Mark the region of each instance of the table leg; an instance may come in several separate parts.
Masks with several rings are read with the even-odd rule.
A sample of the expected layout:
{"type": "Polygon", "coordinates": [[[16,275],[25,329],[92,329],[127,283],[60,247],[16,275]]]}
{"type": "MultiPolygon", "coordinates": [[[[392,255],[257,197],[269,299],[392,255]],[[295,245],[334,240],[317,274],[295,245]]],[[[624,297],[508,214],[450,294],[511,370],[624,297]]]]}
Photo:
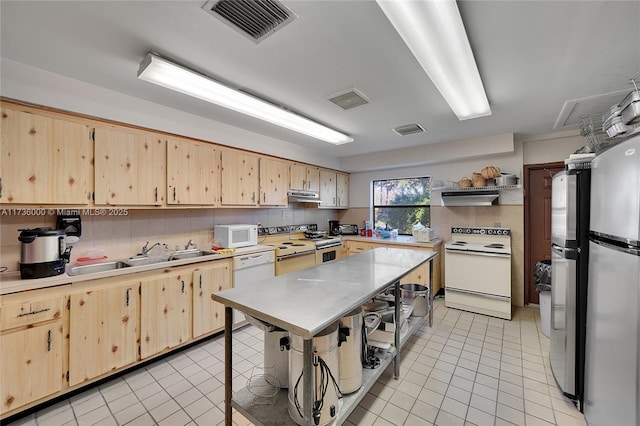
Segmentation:
{"type": "Polygon", "coordinates": [[[398,380],[400,373],[400,340],[401,318],[401,308],[400,285],[400,281],[396,281],[394,285],[395,305],[395,328],[394,337],[395,353],[393,361],[394,369],[394,378],[398,380]]]}
{"type": "Polygon", "coordinates": [[[433,258],[429,260],[429,296],[429,327],[432,327],[433,323],[433,302],[434,298],[433,291],[434,286],[433,279],[433,258]]]}
{"type": "Polygon", "coordinates": [[[303,397],[303,425],[315,426],[312,413],[314,404],[314,392],[313,392],[315,384],[314,375],[314,369],[313,360],[314,356],[313,351],[313,339],[305,340],[303,342],[303,397]]]}
{"type": "Polygon", "coordinates": [[[224,335],[225,357],[225,426],[232,426],[232,409],[231,405],[232,393],[232,326],[233,315],[232,308],[228,307],[225,307],[225,328],[224,335]]]}

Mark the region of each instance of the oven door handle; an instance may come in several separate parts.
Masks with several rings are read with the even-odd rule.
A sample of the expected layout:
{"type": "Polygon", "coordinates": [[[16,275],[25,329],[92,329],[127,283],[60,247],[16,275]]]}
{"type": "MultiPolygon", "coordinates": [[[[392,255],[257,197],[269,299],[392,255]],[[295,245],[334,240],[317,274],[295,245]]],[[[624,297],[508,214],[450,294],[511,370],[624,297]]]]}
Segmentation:
{"type": "Polygon", "coordinates": [[[291,254],[281,255],[276,257],[276,261],[280,261],[286,259],[307,255],[313,255],[314,253],[314,251],[307,251],[303,252],[300,252],[291,254]]]}
{"type": "Polygon", "coordinates": [[[444,252],[448,253],[465,254],[492,257],[499,257],[508,258],[512,256],[510,254],[502,253],[495,253],[485,252],[473,250],[462,250],[450,249],[446,248],[444,252]]]}
{"type": "Polygon", "coordinates": [[[462,293],[491,299],[504,300],[502,301],[510,300],[511,298],[507,296],[496,295],[492,294],[484,293],[473,291],[461,289],[447,287],[446,286],[445,291],[462,293]]]}

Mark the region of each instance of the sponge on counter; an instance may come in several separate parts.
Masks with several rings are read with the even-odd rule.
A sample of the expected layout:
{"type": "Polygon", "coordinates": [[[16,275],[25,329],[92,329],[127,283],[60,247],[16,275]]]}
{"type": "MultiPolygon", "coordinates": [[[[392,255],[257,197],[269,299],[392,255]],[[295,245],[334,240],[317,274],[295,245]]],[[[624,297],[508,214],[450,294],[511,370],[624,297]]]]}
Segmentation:
{"type": "Polygon", "coordinates": [[[225,248],[213,246],[212,249],[214,251],[219,254],[230,254],[235,253],[236,249],[234,248],[225,248]]]}

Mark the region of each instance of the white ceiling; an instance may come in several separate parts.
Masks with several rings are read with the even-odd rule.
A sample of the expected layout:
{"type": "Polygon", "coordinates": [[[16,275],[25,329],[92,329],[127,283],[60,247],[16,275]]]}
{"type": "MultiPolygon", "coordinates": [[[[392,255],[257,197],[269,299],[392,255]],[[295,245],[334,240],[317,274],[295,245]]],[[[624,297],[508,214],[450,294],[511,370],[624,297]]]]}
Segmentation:
{"type": "MultiPolygon", "coordinates": [[[[629,79],[640,70],[640,1],[458,1],[459,6],[493,113],[488,117],[459,122],[373,0],[318,1],[314,0],[283,1],[299,18],[257,45],[201,9],[206,1],[0,1],[0,56],[45,70],[314,149],[324,155],[339,157],[509,132],[523,137],[578,127],[562,127],[566,116],[571,124],[577,119],[565,105],[583,97],[598,101],[600,94],[630,90],[629,79]],[[150,51],[301,113],[353,136],[356,142],[336,147],[206,103],[136,79],[139,63],[150,51]],[[354,86],[372,100],[370,104],[345,111],[328,101],[329,96],[354,86]],[[390,129],[410,123],[420,123],[428,133],[399,137],[390,129]],[[553,128],[562,110],[561,124],[553,128]]],[[[601,112],[604,105],[581,105],[581,112],[601,112]]]]}

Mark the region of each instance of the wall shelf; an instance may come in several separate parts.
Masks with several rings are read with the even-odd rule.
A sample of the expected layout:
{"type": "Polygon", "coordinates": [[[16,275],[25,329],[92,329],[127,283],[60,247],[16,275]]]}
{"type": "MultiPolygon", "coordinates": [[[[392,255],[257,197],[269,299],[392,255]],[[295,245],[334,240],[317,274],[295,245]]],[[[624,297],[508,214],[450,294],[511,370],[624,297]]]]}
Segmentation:
{"type": "Polygon", "coordinates": [[[488,185],[483,187],[472,187],[462,188],[457,186],[441,187],[435,187],[431,188],[431,191],[437,191],[460,192],[476,192],[481,191],[504,190],[519,189],[522,187],[519,185],[504,185],[500,186],[492,185],[488,185]]]}

